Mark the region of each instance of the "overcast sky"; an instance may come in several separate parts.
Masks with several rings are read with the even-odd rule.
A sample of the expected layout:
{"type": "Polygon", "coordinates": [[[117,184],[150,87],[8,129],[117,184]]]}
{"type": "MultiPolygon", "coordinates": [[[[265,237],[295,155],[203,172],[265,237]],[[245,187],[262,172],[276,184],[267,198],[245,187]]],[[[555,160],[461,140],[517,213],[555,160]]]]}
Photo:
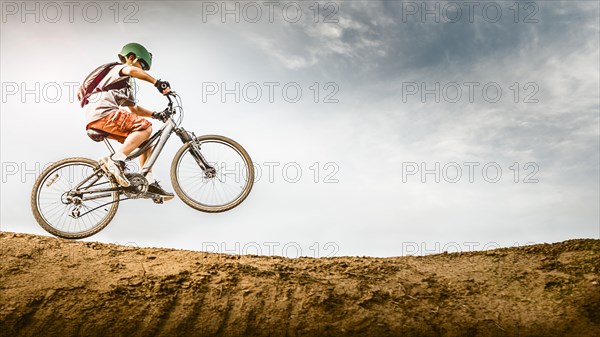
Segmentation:
{"type": "MultiPolygon", "coordinates": [[[[226,213],[208,214],[192,210],[177,198],[160,206],[146,200],[123,201],[113,222],[105,230],[86,240],[209,251],[315,256],[342,255],[392,256],[487,248],[600,237],[599,190],[599,61],[599,3],[592,1],[467,2],[354,1],[342,2],[223,2],[219,1],[149,2],[76,2],[73,6],[58,2],[9,2],[3,1],[1,31],[1,160],[2,164],[1,231],[47,234],[35,223],[28,201],[38,168],[67,156],[102,157],[106,148],[86,138],[84,113],[73,96],[74,88],[95,66],[115,60],[123,44],[136,41],[146,46],[154,55],[151,75],[168,81],[182,97],[186,113],[183,127],[199,134],[223,134],[240,142],[249,152],[261,173],[251,194],[241,206],[226,213]]],[[[153,175],[170,191],[168,167],[181,142],[173,137],[160,158],[153,175]]],[[[155,110],[163,109],[166,102],[150,84],[138,82],[140,105],[155,110]]]]}

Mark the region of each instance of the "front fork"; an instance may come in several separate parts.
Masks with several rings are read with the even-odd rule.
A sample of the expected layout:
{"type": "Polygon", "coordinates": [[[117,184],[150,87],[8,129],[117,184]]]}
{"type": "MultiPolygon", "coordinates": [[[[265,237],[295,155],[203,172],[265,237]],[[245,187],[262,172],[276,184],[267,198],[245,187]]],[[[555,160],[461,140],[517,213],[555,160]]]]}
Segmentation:
{"type": "Polygon", "coordinates": [[[200,145],[194,133],[192,131],[191,133],[180,127],[175,129],[175,132],[184,144],[189,143],[190,149],[190,153],[202,170],[207,178],[212,178],[216,175],[216,171],[214,167],[210,165],[206,159],[202,154],[200,150],[200,145]]]}

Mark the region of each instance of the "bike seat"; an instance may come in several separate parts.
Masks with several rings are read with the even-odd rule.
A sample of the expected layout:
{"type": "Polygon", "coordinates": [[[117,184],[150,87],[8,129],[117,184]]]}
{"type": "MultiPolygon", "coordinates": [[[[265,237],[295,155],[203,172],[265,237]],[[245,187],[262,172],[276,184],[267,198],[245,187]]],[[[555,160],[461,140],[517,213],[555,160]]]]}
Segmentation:
{"type": "Polygon", "coordinates": [[[92,140],[96,142],[100,142],[104,140],[109,134],[106,132],[101,130],[90,128],[91,129],[87,129],[87,134],[92,140]]]}

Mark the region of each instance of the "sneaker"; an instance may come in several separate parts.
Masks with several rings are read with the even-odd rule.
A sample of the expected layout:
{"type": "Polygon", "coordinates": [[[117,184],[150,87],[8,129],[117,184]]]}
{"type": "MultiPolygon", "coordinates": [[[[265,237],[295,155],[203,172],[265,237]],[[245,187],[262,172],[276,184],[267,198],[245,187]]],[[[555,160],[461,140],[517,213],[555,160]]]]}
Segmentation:
{"type": "Polygon", "coordinates": [[[174,194],[166,191],[160,186],[158,181],[155,181],[155,182],[148,185],[148,189],[147,192],[153,194],[160,196],[159,200],[163,200],[167,201],[170,200],[174,198],[174,194]]]}
{"type": "Polygon", "coordinates": [[[124,172],[125,170],[125,161],[119,161],[113,160],[110,156],[99,159],[99,162],[102,169],[108,174],[112,175],[116,180],[118,184],[124,187],[130,187],[130,182],[126,177],[124,172]]]}

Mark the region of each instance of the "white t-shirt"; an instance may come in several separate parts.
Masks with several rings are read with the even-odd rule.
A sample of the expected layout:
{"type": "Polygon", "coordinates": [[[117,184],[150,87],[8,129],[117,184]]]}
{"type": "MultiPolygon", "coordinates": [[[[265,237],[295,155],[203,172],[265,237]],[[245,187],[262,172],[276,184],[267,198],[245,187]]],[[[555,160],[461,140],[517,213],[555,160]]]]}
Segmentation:
{"type": "MultiPolygon", "coordinates": [[[[131,106],[135,105],[135,100],[131,87],[131,83],[127,87],[120,89],[116,89],[94,93],[88,98],[89,102],[85,107],[86,120],[88,124],[94,121],[102,118],[109,114],[113,111],[121,108],[124,106],[131,106]]],[[[102,88],[121,80],[129,79],[130,81],[134,80],[129,76],[121,76],[120,71],[128,65],[123,64],[113,67],[97,86],[97,88],[102,88]]]]}

